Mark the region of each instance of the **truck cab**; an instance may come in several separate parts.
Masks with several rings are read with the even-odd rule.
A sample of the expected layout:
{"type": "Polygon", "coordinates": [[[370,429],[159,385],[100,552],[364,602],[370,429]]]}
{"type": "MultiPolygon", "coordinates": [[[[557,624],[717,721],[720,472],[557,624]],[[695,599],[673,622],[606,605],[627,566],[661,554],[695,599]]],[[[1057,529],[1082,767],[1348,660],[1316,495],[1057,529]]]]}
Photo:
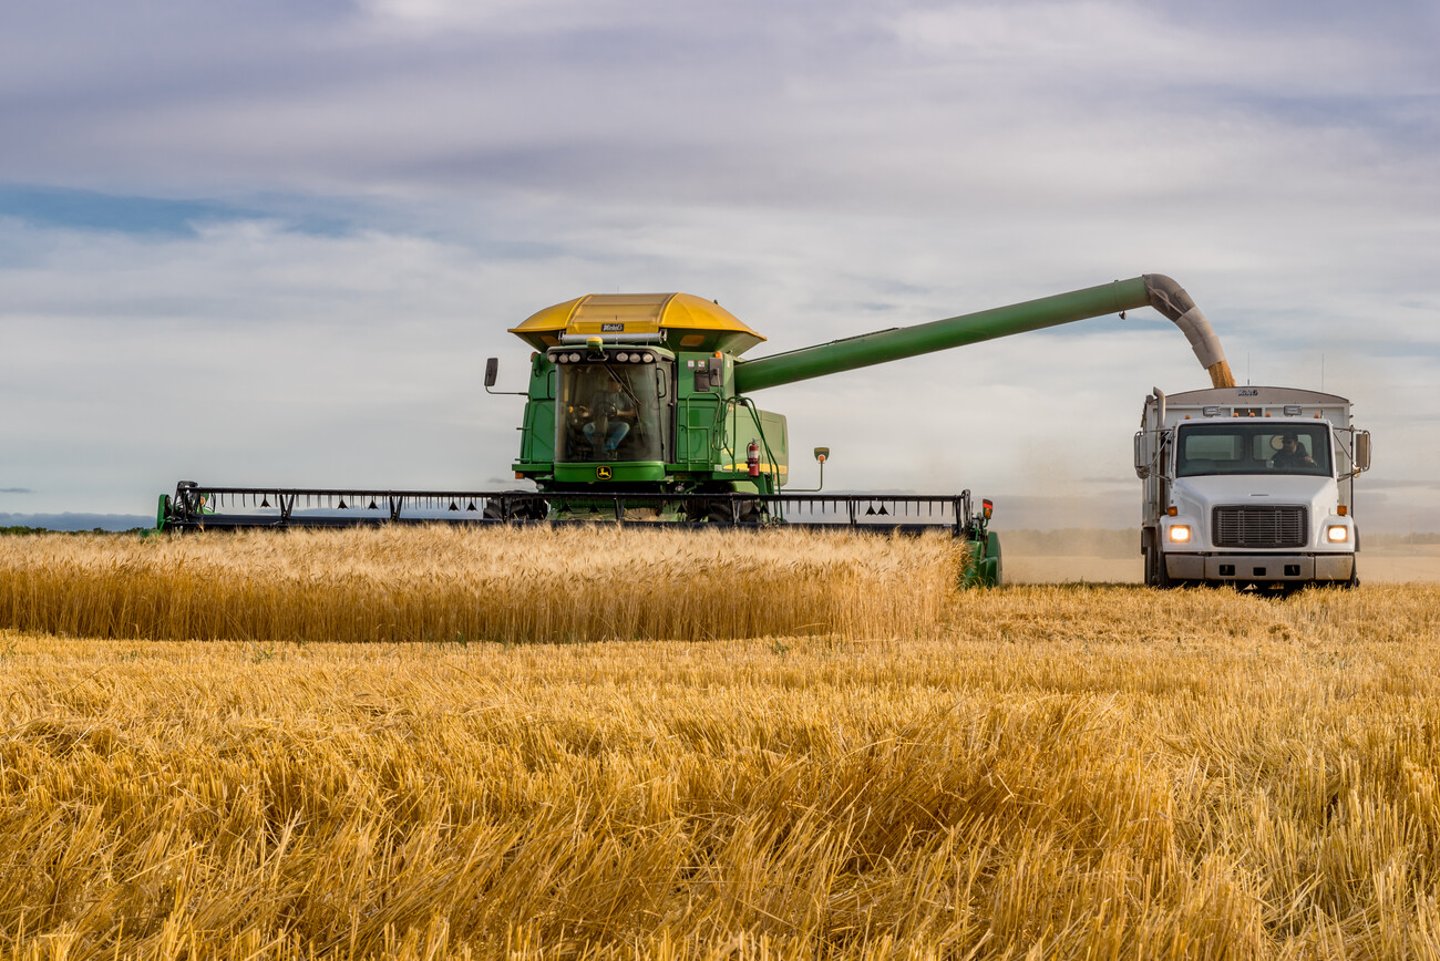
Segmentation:
{"type": "Polygon", "coordinates": [[[1135,440],[1135,469],[1143,482],[1141,547],[1147,584],[1163,587],[1186,583],[1227,583],[1265,588],[1321,583],[1358,584],[1359,532],[1355,516],[1355,477],[1369,467],[1369,434],[1352,426],[1350,401],[1336,395],[1293,388],[1247,386],[1185,392],[1168,396],[1157,389],[1146,399],[1135,440]]]}

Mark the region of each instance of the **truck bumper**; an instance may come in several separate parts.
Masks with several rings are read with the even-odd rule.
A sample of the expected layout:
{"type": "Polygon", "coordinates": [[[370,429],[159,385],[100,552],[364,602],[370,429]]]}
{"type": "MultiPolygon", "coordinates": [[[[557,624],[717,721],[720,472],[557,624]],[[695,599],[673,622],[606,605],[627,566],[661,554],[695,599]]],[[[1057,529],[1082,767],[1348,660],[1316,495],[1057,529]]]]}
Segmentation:
{"type": "Polygon", "coordinates": [[[1165,563],[1171,580],[1181,580],[1258,583],[1337,581],[1350,581],[1355,571],[1355,555],[1351,553],[1301,554],[1193,554],[1165,553],[1165,563]]]}

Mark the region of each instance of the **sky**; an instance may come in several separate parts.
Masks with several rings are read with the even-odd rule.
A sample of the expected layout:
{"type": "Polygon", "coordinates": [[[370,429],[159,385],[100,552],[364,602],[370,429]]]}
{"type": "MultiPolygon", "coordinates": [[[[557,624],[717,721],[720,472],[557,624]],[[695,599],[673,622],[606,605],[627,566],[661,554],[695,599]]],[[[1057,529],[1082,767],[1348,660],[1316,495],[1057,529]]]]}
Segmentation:
{"type": "MultiPolygon", "coordinates": [[[[74,511],[145,515],[177,483],[509,489],[522,401],[483,392],[484,359],[499,356],[501,389],[520,390],[530,348],[505,331],[538,309],[589,292],[682,290],[715,299],[769,339],[750,356],[1007,304],[1151,272],[1174,276],[1208,314],[1241,381],[1328,390],[1354,399],[1357,423],[1374,434],[1374,469],[1361,479],[1356,516],[1377,531],[1440,531],[1440,57],[1440,8],[1432,2],[927,2],[661,3],[624,0],[69,1],[7,5],[0,54],[0,516],[74,511]]],[[[812,483],[811,446],[830,445],[827,488],[949,493],[966,487],[997,502],[997,526],[1127,526],[1140,515],[1130,447],[1145,394],[1209,386],[1180,332],[1150,309],[763,391],[756,401],[789,416],[795,482],[812,483]]]]}

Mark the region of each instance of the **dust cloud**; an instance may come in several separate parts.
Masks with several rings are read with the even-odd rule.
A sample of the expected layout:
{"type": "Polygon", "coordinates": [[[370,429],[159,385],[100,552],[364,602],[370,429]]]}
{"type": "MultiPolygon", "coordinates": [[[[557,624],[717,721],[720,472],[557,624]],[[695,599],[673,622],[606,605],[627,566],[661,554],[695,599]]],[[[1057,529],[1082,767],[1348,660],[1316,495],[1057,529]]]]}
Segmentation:
{"type": "MultiPolygon", "coordinates": [[[[1103,584],[1142,584],[1143,570],[1138,529],[1103,529],[1007,530],[996,528],[1001,540],[1004,582],[1010,584],[1080,583],[1103,584]]],[[[1440,583],[1440,543],[1415,543],[1415,538],[1380,535],[1362,540],[1358,569],[1362,583],[1440,583]]]]}
{"type": "Polygon", "coordinates": [[[1073,582],[1088,583],[1140,584],[1143,580],[1143,569],[1139,552],[1139,530],[1066,528],[1054,530],[1000,530],[1004,582],[1012,584],[1067,583],[1073,582]]]}

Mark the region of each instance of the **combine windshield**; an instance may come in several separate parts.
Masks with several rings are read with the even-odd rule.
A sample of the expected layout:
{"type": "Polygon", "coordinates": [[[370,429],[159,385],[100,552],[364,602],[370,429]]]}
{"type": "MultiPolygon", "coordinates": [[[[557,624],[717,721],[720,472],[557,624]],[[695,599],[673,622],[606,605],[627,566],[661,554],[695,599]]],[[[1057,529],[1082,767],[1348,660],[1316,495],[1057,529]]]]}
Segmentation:
{"type": "Polygon", "coordinates": [[[596,461],[663,461],[668,447],[668,423],[661,410],[668,410],[665,385],[668,364],[662,363],[596,363],[561,367],[556,422],[556,449],[559,462],[596,461]]]}
{"type": "Polygon", "coordinates": [[[1224,474],[1295,474],[1332,476],[1329,426],[1321,423],[1310,425],[1275,425],[1259,423],[1214,423],[1181,426],[1178,431],[1176,469],[1177,477],[1224,474]]]}

